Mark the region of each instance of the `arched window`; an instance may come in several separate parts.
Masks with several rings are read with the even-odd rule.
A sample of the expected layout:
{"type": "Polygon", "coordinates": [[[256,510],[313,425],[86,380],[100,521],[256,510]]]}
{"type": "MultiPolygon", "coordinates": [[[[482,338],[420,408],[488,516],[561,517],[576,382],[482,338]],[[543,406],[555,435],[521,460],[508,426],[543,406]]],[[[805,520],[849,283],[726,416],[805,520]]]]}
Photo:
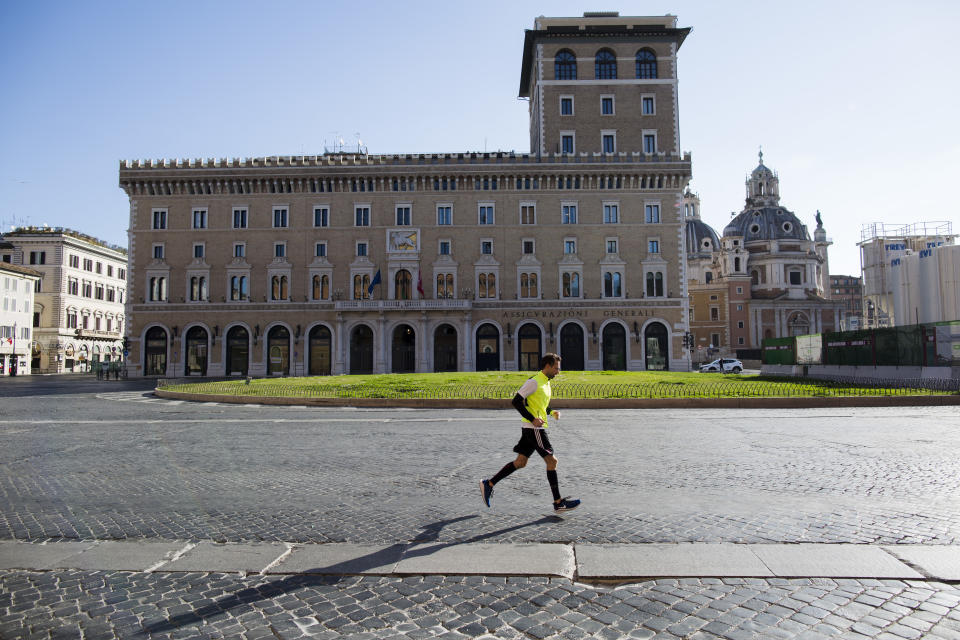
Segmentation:
{"type": "Polygon", "coordinates": [[[402,269],[395,274],[395,299],[404,300],[410,300],[412,293],[412,277],[409,271],[402,269]]]}
{"type": "Polygon", "coordinates": [[[323,299],[321,295],[321,277],[318,275],[314,275],[312,278],[312,298],[315,300],[323,299]]]}
{"type": "Polygon", "coordinates": [[[659,272],[648,272],[646,278],[646,293],[647,297],[663,297],[663,274],[659,272]]]}
{"type": "Polygon", "coordinates": [[[654,79],[658,78],[657,71],[656,55],[651,49],[642,49],[636,53],[636,77],[640,79],[654,79]]]}
{"type": "Polygon", "coordinates": [[[577,80],[577,75],[576,58],[572,52],[568,50],[562,50],[555,56],[555,80],[577,80]]]}
{"type": "Polygon", "coordinates": [[[520,298],[536,298],[538,294],[537,274],[533,273],[522,273],[520,277],[520,298]]]}
{"type": "Polygon", "coordinates": [[[280,276],[273,276],[271,280],[272,285],[271,288],[271,300],[280,300],[280,276]]]}
{"type": "Polygon", "coordinates": [[[446,287],[445,298],[454,298],[454,279],[453,274],[447,274],[445,279],[446,283],[446,287]]]}
{"type": "Polygon", "coordinates": [[[190,301],[196,301],[200,299],[199,286],[199,282],[200,278],[193,276],[195,277],[191,277],[190,284],[190,301]]]}
{"type": "Polygon", "coordinates": [[[353,298],[357,300],[361,300],[369,296],[367,292],[370,282],[370,275],[358,275],[360,274],[354,276],[354,293],[353,298]]]}
{"type": "Polygon", "coordinates": [[[616,58],[612,51],[608,49],[602,49],[596,54],[595,63],[595,79],[617,79],[617,67],[616,58]]]}
{"type": "Polygon", "coordinates": [[[568,272],[563,274],[562,281],[563,297],[580,297],[580,277],[578,273],[570,273],[568,272]]]}
{"type": "Polygon", "coordinates": [[[496,275],[493,273],[480,273],[478,281],[478,298],[496,298],[496,275]]]}
{"type": "Polygon", "coordinates": [[[608,272],[604,274],[604,297],[622,297],[622,275],[618,272],[608,272]]]}
{"type": "Polygon", "coordinates": [[[758,285],[759,283],[759,272],[756,270],[752,270],[751,273],[751,284],[754,285],[758,285]]]}

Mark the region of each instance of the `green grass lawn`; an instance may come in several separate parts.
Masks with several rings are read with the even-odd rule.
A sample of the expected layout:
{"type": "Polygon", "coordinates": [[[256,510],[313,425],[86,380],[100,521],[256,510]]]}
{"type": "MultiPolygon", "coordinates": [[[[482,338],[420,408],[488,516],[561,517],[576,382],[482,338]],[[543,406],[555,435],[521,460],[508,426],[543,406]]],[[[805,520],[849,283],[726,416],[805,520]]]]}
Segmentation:
{"type": "MultiPolygon", "coordinates": [[[[555,398],[657,398],[734,397],[817,397],[887,395],[926,395],[938,392],[921,389],[852,385],[820,380],[690,372],[563,371],[552,383],[555,398]]],[[[357,375],[256,379],[248,383],[244,380],[179,384],[162,387],[172,391],[259,397],[378,398],[511,398],[517,389],[531,374],[527,372],[455,372],[451,373],[357,375]]]]}

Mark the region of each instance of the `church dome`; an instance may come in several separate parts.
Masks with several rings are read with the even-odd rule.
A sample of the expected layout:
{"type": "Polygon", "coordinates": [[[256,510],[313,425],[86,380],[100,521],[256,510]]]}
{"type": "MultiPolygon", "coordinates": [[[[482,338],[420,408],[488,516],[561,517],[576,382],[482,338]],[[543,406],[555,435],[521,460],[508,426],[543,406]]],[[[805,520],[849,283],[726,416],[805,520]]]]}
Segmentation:
{"type": "Polygon", "coordinates": [[[686,222],[686,251],[689,258],[698,257],[709,257],[711,253],[720,249],[720,243],[719,238],[715,230],[709,225],[698,218],[689,218],[686,222]]]}
{"type": "Polygon", "coordinates": [[[806,228],[793,213],[781,206],[770,207],[747,208],[733,219],[724,229],[724,236],[742,236],[746,242],[762,240],[810,240],[806,228]]]}

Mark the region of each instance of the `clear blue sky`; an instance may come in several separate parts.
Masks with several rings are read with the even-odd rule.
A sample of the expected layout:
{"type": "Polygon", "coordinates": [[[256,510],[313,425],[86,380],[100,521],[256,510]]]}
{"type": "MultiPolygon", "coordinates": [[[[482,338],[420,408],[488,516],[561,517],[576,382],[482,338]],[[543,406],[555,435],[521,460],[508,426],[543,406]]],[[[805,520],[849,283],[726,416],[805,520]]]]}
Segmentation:
{"type": "Polygon", "coordinates": [[[339,136],[353,143],[358,132],[371,153],[529,149],[526,101],[517,100],[523,33],[538,15],[579,15],[588,10],[619,10],[622,15],[677,14],[680,26],[694,27],[679,56],[681,146],[693,154],[693,189],[701,195],[704,219],[719,231],[743,205],[745,176],[756,166],[758,146],[781,180],[781,202],[813,230],[815,211],[820,208],[832,246],[831,273],[859,273],[858,242],[862,223],[952,220],[960,232],[953,188],[960,173],[960,129],[958,122],[960,51],[953,39],[960,22],[960,2],[931,0],[909,3],[877,1],[824,2],[662,1],[607,3],[488,1],[482,3],[285,1],[47,2],[3,2],[0,19],[0,223],[69,226],[116,244],[127,245],[128,202],[117,184],[118,160],[144,158],[237,157],[320,153],[339,136]]]}

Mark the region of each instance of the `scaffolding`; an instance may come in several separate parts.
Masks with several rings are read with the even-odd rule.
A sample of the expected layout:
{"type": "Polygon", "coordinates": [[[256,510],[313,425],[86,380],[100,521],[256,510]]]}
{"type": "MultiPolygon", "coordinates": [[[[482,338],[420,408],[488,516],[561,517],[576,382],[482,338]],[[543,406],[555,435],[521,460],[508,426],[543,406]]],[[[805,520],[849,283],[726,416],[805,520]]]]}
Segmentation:
{"type": "Polygon", "coordinates": [[[950,221],[927,221],[907,224],[892,224],[879,222],[863,224],[861,230],[860,255],[863,290],[863,328],[889,327],[894,325],[893,300],[893,284],[890,278],[891,262],[910,254],[944,244],[952,245],[955,238],[950,221]]]}

